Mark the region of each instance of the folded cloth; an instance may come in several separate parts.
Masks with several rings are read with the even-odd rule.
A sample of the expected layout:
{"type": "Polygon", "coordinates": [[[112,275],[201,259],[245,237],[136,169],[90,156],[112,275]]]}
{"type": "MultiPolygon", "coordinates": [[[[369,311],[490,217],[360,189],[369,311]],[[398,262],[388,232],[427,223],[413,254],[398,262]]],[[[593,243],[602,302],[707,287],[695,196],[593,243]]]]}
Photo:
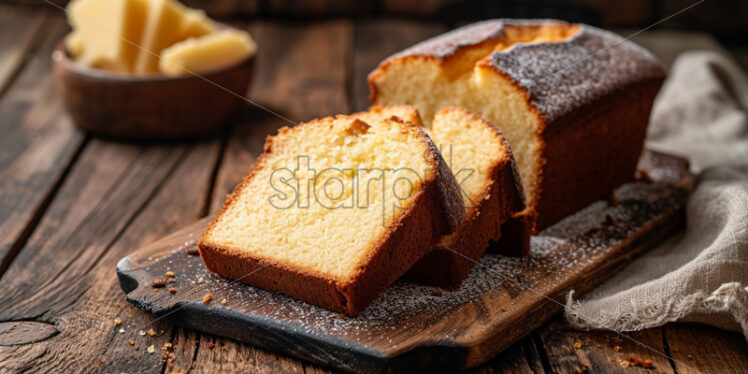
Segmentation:
{"type": "Polygon", "coordinates": [[[634,261],[611,279],[574,302],[572,290],[568,295],[565,311],[566,320],[575,328],[629,331],[659,326],[672,321],[699,322],[730,330],[742,331],[748,341],[748,111],[748,80],[741,69],[729,58],[713,52],[687,52],[675,61],[669,77],[655,103],[647,143],[647,147],[690,159],[693,171],[700,172],[695,188],[688,200],[685,231],[667,241],[634,261]]]}

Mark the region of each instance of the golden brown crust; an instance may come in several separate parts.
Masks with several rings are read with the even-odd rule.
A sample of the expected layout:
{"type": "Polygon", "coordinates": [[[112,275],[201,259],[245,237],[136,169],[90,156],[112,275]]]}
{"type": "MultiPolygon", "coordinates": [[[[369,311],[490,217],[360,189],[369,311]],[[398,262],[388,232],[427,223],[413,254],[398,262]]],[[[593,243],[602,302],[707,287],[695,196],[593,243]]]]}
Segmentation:
{"type": "MultiPolygon", "coordinates": [[[[265,259],[258,259],[240,251],[216,246],[207,241],[207,236],[214,228],[219,219],[247,185],[256,172],[262,168],[272,148],[274,137],[268,137],[264,148],[266,153],[261,156],[250,172],[228,197],[222,209],[200,239],[198,246],[203,262],[210,271],[227,278],[277,292],[335,311],[355,316],[417,261],[431,250],[435,242],[442,236],[452,232],[464,219],[464,209],[458,185],[433,143],[423,130],[410,123],[395,118],[390,120],[400,123],[406,131],[413,131],[427,146],[426,158],[433,168],[423,181],[421,192],[415,197],[410,209],[399,217],[376,244],[377,249],[353,278],[344,284],[333,279],[298,268],[265,259]]],[[[300,131],[299,127],[318,125],[324,121],[320,120],[290,128],[283,128],[278,132],[300,131]]]]}
{"type": "Polygon", "coordinates": [[[372,105],[365,111],[354,113],[349,116],[354,117],[363,116],[365,117],[373,113],[380,115],[384,115],[394,113],[403,112],[403,113],[412,112],[412,116],[408,118],[403,118],[397,114],[393,114],[389,117],[396,117],[406,122],[410,122],[420,128],[425,127],[418,111],[414,107],[406,105],[398,105],[386,106],[372,105]]]}
{"type": "Polygon", "coordinates": [[[457,229],[449,247],[438,244],[433,251],[413,266],[403,278],[408,281],[436,286],[448,289],[457,289],[489,245],[489,241],[497,241],[501,235],[500,227],[515,213],[525,208],[524,196],[518,175],[516,163],[508,144],[499,130],[477,115],[460,108],[445,108],[441,111],[459,111],[477,121],[482,122],[504,146],[506,157],[494,164],[489,174],[490,182],[480,194],[469,214],[457,229]]]}

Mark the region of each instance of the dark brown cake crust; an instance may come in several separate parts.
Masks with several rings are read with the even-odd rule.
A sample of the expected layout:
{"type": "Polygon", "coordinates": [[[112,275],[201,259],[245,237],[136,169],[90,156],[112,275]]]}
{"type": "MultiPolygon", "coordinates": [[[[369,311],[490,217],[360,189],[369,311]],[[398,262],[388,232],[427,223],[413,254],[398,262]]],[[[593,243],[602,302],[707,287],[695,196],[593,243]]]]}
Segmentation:
{"type": "Polygon", "coordinates": [[[662,79],[651,79],[624,87],[591,103],[578,108],[559,118],[553,126],[547,126],[544,134],[546,163],[544,167],[540,188],[541,192],[537,207],[538,218],[537,229],[541,230],[599,199],[604,199],[618,186],[634,179],[637,163],[643,149],[647,126],[654,99],[662,83],[662,79]]]}
{"type": "Polygon", "coordinates": [[[501,228],[502,234],[498,241],[492,241],[489,245],[487,252],[491,253],[495,253],[507,256],[516,257],[520,257],[528,255],[530,250],[530,238],[532,234],[533,212],[526,210],[514,215],[503,224],[501,228]]]}
{"type": "MultiPolygon", "coordinates": [[[[268,137],[263,154],[246,177],[227,198],[222,209],[203,235],[198,244],[200,255],[207,269],[223,277],[284,294],[321,307],[351,316],[357,315],[392,283],[429,252],[441,237],[450,233],[464,220],[465,213],[459,186],[436,147],[423,130],[412,124],[398,121],[406,125],[409,131],[416,131],[428,147],[427,159],[433,166],[433,171],[423,183],[423,190],[414,199],[412,208],[401,216],[376,246],[378,248],[368,262],[349,283],[343,284],[318,274],[264,259],[258,259],[240,251],[213,246],[205,240],[206,236],[214,227],[218,219],[239,195],[256,172],[263,167],[268,153],[272,152],[273,137],[268,137]]],[[[286,128],[279,131],[290,131],[286,128]]]]}

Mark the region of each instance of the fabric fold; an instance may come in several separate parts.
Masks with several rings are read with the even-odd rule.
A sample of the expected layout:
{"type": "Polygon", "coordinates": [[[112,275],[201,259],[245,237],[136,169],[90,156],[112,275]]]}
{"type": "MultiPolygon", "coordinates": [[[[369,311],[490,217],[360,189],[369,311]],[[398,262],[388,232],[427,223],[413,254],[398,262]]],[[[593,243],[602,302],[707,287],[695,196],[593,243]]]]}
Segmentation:
{"type": "Polygon", "coordinates": [[[651,251],[636,259],[619,273],[575,302],[573,291],[568,294],[565,312],[567,321],[575,328],[626,331],[645,329],[676,321],[699,322],[730,330],[742,331],[748,341],[748,112],[748,80],[740,69],[728,58],[712,52],[691,52],[681,55],[675,62],[671,74],[655,104],[647,147],[688,158],[694,171],[701,172],[688,202],[686,216],[686,229],[651,251]]]}

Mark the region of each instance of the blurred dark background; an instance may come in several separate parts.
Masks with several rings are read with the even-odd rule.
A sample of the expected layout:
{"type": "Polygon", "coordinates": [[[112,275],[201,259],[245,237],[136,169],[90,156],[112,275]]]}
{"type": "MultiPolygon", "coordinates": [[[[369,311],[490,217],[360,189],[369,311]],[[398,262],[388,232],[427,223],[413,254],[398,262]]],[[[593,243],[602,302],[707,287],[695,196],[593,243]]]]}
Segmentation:
{"type": "MultiPolygon", "coordinates": [[[[366,18],[373,17],[397,17],[442,22],[449,26],[455,26],[476,20],[502,17],[511,18],[555,18],[575,22],[580,22],[615,30],[625,35],[647,28],[652,30],[696,31],[708,34],[727,48],[745,68],[748,63],[748,0],[632,0],[618,1],[594,0],[387,0],[180,0],[188,6],[204,9],[212,17],[224,20],[266,18],[300,21],[323,18],[340,17],[366,18]]],[[[50,6],[43,0],[0,0],[1,3],[26,4],[30,6],[50,6]]],[[[66,5],[66,0],[48,0],[59,5],[66,5]]]]}

